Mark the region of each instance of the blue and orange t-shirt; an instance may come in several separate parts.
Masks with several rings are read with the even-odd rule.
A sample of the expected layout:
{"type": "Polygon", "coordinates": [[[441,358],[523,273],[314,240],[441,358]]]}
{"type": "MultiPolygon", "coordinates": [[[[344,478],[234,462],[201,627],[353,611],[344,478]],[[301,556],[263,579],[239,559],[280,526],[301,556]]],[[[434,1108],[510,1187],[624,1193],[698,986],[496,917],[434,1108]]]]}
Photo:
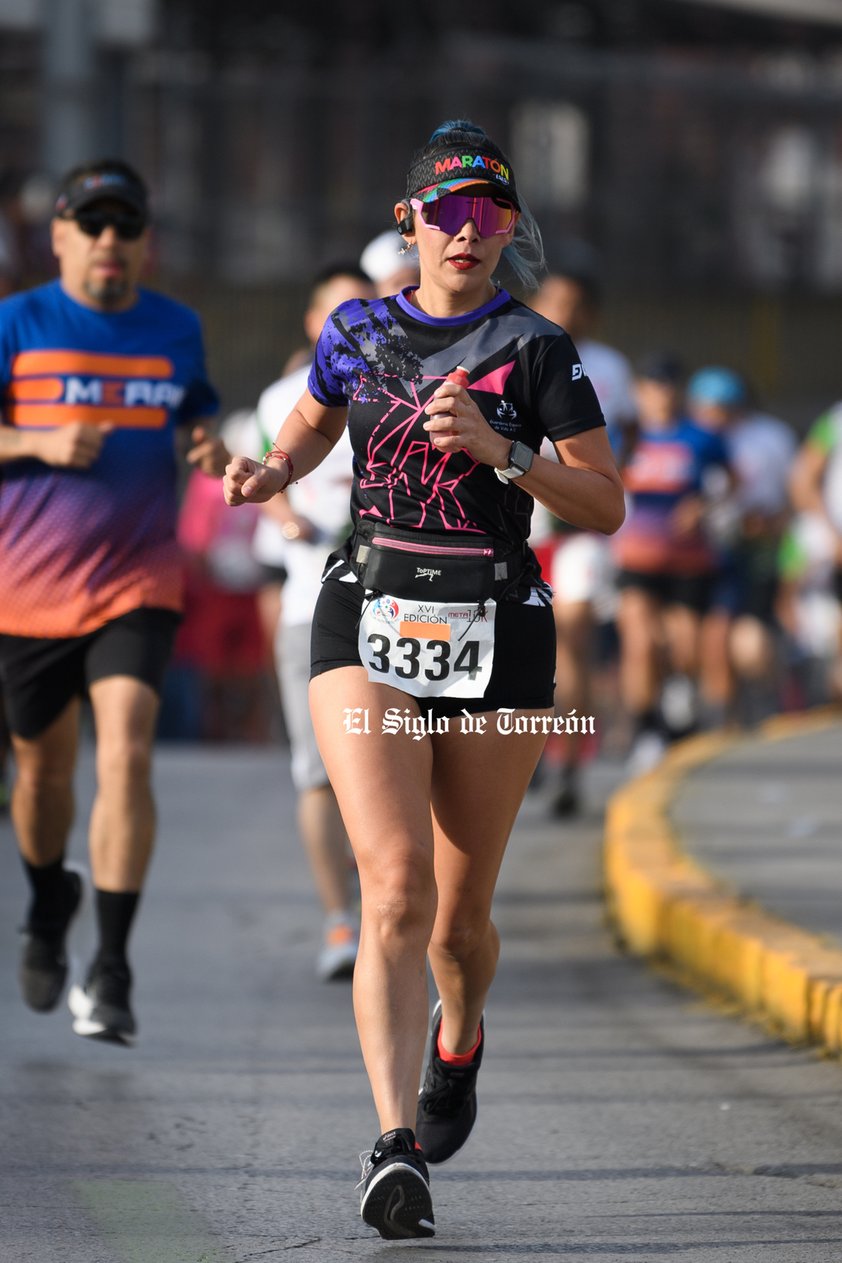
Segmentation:
{"type": "Polygon", "coordinates": [[[722,437],[681,418],[665,430],[642,430],[623,472],[623,480],[631,501],[624,524],[612,541],[615,558],[621,567],[635,572],[674,575],[703,575],[711,572],[717,567],[717,554],[702,525],[691,531],[678,530],[674,514],[683,499],[704,493],[707,473],[713,467],[729,468],[727,451],[722,437]]]}
{"type": "Polygon", "coordinates": [[[56,468],[33,458],[0,463],[0,632],[33,637],[66,637],[84,634],[140,606],[181,609],[182,577],[176,534],[177,502],[176,426],[215,412],[219,401],[206,376],[201,328],[197,316],[187,307],[144,288],[132,309],[117,313],[102,313],[75,302],[56,281],[0,302],[0,392],[3,424],[21,428],[50,428],[76,422],[113,425],[95,462],[87,469],[56,468]]]}

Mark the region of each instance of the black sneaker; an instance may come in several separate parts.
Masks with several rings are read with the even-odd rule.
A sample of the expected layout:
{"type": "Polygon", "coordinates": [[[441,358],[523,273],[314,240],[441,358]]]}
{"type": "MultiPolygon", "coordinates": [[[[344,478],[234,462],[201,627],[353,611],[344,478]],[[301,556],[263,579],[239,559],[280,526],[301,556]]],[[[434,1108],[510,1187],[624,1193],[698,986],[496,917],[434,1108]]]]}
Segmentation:
{"type": "Polygon", "coordinates": [[[64,871],[65,891],[62,905],[51,916],[44,916],[32,910],[22,931],[25,937],[19,965],[19,981],[23,998],[27,1005],[36,1012],[50,1012],[57,1006],[65,987],[69,970],[66,942],[70,928],[81,906],[84,886],[80,872],[68,866],[64,871]]]}
{"type": "Polygon", "coordinates": [[[480,1024],[480,1043],[472,1062],[464,1067],[447,1064],[437,1054],[438,1037],[441,1024],[441,1001],[434,1009],[427,1067],[423,1084],[418,1099],[416,1126],[416,1137],[428,1162],[441,1163],[453,1156],[464,1144],[471,1132],[477,1115],[476,1080],[484,1049],[484,1017],[480,1024]]]}
{"type": "Polygon", "coordinates": [[[78,1035],[124,1045],[132,1045],[137,1027],[130,1005],[131,971],[126,964],[109,964],[99,962],[92,966],[84,987],[76,985],[71,988],[68,999],[68,1005],[74,1017],[73,1030],[78,1035]]]}
{"type": "Polygon", "coordinates": [[[434,1220],[427,1168],[411,1129],[397,1129],[380,1135],[371,1153],[362,1154],[361,1206],[361,1218],[387,1240],[435,1236],[434,1220]]]}
{"type": "Polygon", "coordinates": [[[578,770],[574,767],[567,765],[562,770],[557,791],[551,803],[551,814],[558,819],[569,818],[578,814],[580,810],[580,797],[578,775],[578,770]]]}

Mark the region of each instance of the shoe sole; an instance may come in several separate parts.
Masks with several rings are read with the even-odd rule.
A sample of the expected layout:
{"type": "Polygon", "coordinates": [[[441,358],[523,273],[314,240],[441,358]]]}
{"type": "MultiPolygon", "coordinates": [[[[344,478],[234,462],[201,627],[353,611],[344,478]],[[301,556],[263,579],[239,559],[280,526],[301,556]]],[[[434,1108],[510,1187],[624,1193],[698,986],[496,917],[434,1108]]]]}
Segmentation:
{"type": "Polygon", "coordinates": [[[354,975],[354,964],[346,964],[335,967],[327,972],[319,972],[317,975],[320,981],[327,983],[332,982],[352,980],[354,975]]]}
{"type": "Polygon", "coordinates": [[[94,1006],[82,987],[74,984],[68,996],[68,1006],[74,1017],[72,1028],[77,1035],[127,1047],[134,1046],[135,1034],[122,1031],[108,1026],[100,1021],[93,1020],[91,1016],[94,1006]]]}
{"type": "Polygon", "coordinates": [[[406,1163],[394,1162],[374,1177],[365,1194],[360,1211],[362,1219],[377,1230],[384,1239],[394,1240],[435,1236],[432,1202],[429,1187],[420,1172],[406,1163]]]}
{"type": "Polygon", "coordinates": [[[316,973],[319,980],[323,982],[328,982],[352,979],[354,972],[356,960],[356,948],[353,953],[349,952],[342,955],[337,954],[335,958],[323,964],[320,961],[317,965],[316,973]]]}

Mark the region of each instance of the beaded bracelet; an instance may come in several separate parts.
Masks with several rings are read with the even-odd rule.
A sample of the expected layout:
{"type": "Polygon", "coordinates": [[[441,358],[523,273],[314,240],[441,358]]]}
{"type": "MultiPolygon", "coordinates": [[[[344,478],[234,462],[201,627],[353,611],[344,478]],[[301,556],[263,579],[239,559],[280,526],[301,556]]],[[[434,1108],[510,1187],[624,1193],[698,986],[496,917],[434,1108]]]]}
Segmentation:
{"type": "Polygon", "coordinates": [[[292,481],[294,468],[293,463],[288,453],[274,446],[263,457],[262,465],[266,466],[268,461],[272,458],[281,458],[286,462],[288,470],[288,477],[286,482],[280,490],[283,491],[289,486],[292,481]]]}

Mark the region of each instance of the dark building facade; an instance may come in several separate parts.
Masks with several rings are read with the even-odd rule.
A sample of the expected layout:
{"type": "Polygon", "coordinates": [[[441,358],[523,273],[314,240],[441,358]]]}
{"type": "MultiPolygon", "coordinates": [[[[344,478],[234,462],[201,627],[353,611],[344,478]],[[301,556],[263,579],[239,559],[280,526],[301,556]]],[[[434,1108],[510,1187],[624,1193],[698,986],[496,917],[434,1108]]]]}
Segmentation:
{"type": "Polygon", "coordinates": [[[327,0],[317,7],[242,0],[235,6],[215,0],[138,0],[148,19],[128,39],[97,24],[97,0],[71,0],[90,23],[88,46],[76,55],[75,78],[66,76],[49,31],[36,28],[0,31],[0,139],[6,162],[36,168],[86,156],[48,139],[56,110],[75,108],[90,148],[122,152],[149,174],[158,217],[157,266],[177,287],[212,306],[221,328],[238,329],[241,303],[257,314],[271,346],[225,342],[234,403],[245,402],[247,381],[273,374],[287,341],[298,340],[296,307],[305,281],[326,259],[356,255],[368,239],[388,224],[410,152],[442,118],[468,116],[485,125],[510,152],[523,191],[542,227],[550,263],[584,247],[600,261],[612,334],[631,349],[673,332],[692,359],[707,338],[722,358],[743,363],[773,396],[793,393],[785,352],[801,332],[812,349],[842,297],[842,23],[810,16],[822,0],[774,3],[766,16],[731,3],[684,0],[542,0],[401,6],[376,0],[352,6],[327,0]]]}

